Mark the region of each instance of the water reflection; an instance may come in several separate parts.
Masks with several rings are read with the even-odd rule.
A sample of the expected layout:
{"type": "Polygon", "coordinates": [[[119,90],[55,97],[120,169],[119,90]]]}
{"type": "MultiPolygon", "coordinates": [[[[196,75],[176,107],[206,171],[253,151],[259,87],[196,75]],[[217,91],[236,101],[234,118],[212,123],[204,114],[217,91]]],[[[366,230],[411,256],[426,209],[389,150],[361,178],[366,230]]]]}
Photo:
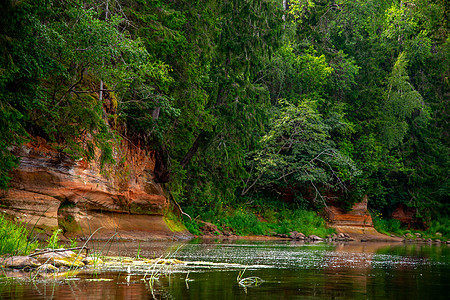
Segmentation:
{"type": "Polygon", "coordinates": [[[112,245],[97,243],[90,248],[108,255],[140,256],[149,258],[169,256],[189,262],[187,265],[168,276],[162,277],[151,285],[148,281],[143,281],[144,270],[139,269],[123,270],[93,274],[82,274],[69,280],[63,279],[34,282],[20,279],[14,280],[0,279],[0,299],[191,299],[318,299],[322,298],[349,299],[429,299],[446,299],[450,280],[450,247],[443,245],[437,245],[373,243],[307,244],[296,242],[238,242],[220,241],[215,243],[207,242],[195,242],[184,244],[155,242],[151,243],[123,242],[112,245]],[[237,275],[245,270],[242,278],[254,276],[262,278],[264,282],[254,287],[244,288],[237,283],[237,275]]]}

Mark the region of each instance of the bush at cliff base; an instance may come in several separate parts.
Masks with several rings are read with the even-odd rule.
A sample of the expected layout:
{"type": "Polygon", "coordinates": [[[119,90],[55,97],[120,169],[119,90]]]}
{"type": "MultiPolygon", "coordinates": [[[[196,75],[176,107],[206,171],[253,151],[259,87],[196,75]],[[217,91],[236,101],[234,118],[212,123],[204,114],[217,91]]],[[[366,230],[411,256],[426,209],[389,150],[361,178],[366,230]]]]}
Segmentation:
{"type": "Polygon", "coordinates": [[[4,214],[0,214],[0,255],[8,254],[15,255],[20,255],[27,254],[38,247],[38,241],[29,239],[29,233],[24,224],[21,223],[17,224],[6,219],[4,214]]]}

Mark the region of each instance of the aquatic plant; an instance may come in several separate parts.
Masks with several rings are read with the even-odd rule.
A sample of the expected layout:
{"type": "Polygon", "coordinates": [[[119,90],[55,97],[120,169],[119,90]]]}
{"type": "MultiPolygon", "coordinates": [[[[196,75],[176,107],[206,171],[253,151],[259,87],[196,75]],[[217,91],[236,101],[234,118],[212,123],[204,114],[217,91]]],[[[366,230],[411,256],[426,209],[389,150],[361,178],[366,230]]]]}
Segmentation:
{"type": "Polygon", "coordinates": [[[161,256],[153,261],[149,268],[146,271],[144,275],[143,280],[148,282],[150,290],[153,292],[153,285],[155,281],[157,281],[162,274],[170,274],[171,269],[174,264],[180,262],[177,260],[171,260],[171,257],[180,250],[184,246],[180,246],[173,252],[168,253],[165,257],[161,256]]]}
{"type": "Polygon", "coordinates": [[[141,248],[140,241],[138,244],[137,254],[136,255],[136,259],[141,259],[140,253],[142,249],[141,248]]]}

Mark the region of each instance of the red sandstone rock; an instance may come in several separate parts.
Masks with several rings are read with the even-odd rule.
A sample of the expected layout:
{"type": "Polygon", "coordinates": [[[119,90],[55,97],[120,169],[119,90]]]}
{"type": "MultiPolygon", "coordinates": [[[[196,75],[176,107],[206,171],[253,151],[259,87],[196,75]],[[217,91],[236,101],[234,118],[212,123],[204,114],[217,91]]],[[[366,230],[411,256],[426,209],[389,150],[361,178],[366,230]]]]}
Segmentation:
{"type": "Polygon", "coordinates": [[[363,201],[354,205],[351,211],[347,212],[340,208],[334,206],[330,206],[325,209],[328,218],[328,222],[333,226],[337,225],[342,226],[354,226],[369,227],[373,227],[373,222],[371,217],[367,209],[367,204],[368,200],[366,196],[363,201]]]}
{"type": "Polygon", "coordinates": [[[416,217],[417,213],[417,209],[415,208],[406,207],[405,205],[401,204],[400,204],[392,214],[391,217],[400,221],[405,224],[407,224],[408,228],[417,228],[422,229],[424,228],[424,224],[416,217]]]}
{"type": "Polygon", "coordinates": [[[329,225],[330,226],[336,229],[337,233],[341,233],[348,234],[352,239],[359,240],[370,241],[374,240],[381,241],[400,241],[403,239],[391,237],[381,234],[374,229],[372,219],[367,209],[368,198],[365,196],[362,202],[355,204],[349,212],[345,212],[343,209],[333,206],[326,207],[325,211],[327,220],[329,225]]]}
{"type": "Polygon", "coordinates": [[[73,235],[88,237],[100,227],[94,238],[108,238],[114,235],[130,238],[142,239],[191,237],[188,232],[173,233],[166,224],[163,217],[164,212],[172,209],[160,185],[154,182],[154,154],[140,149],[125,141],[116,149],[115,158],[120,164],[113,166],[105,165],[102,169],[98,160],[88,162],[84,160],[75,161],[53,149],[41,139],[36,139],[36,141],[14,149],[14,154],[21,157],[20,166],[12,172],[11,189],[0,194],[0,204],[5,212],[30,225],[52,230],[59,226],[73,235]]]}

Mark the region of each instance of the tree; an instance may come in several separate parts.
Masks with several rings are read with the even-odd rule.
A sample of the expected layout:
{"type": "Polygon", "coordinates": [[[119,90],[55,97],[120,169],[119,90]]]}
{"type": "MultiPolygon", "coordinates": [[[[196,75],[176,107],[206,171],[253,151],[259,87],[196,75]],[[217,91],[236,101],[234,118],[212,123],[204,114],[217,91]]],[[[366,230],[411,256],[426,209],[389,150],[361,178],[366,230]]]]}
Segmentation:
{"type": "MultiPolygon", "coordinates": [[[[270,0],[249,0],[243,1],[229,0],[221,3],[215,13],[218,20],[216,26],[218,30],[214,40],[215,50],[207,70],[204,87],[208,96],[205,110],[210,113],[204,118],[202,126],[184,126],[181,132],[190,138],[191,144],[184,144],[184,152],[179,151],[180,159],[173,164],[178,166],[179,174],[187,174],[186,183],[190,199],[209,199],[213,193],[214,197],[230,200],[234,199],[236,190],[241,184],[241,178],[245,176],[244,159],[245,154],[254,144],[266,118],[266,110],[269,100],[267,89],[262,85],[255,82],[256,75],[263,66],[262,64],[274,51],[278,47],[282,21],[282,8],[280,4],[270,0]]],[[[177,123],[177,129],[184,123],[177,123]]]]}
{"type": "Polygon", "coordinates": [[[242,192],[243,196],[253,188],[260,189],[275,189],[282,186],[287,186],[292,188],[310,185],[315,189],[315,195],[314,200],[322,205],[326,203],[319,189],[325,188],[329,190],[335,189],[346,190],[344,182],[359,174],[352,161],[338,150],[330,135],[331,127],[317,111],[315,103],[305,100],[297,105],[292,104],[285,100],[280,100],[279,107],[273,112],[268,131],[260,140],[261,148],[251,155],[252,159],[251,165],[253,172],[252,176],[248,178],[247,183],[242,192]]]}
{"type": "Polygon", "coordinates": [[[382,108],[382,135],[387,147],[395,147],[401,143],[408,129],[408,119],[412,118],[414,113],[416,119],[419,117],[425,120],[420,121],[425,123],[429,116],[422,97],[409,82],[409,78],[406,72],[407,61],[404,52],[402,52],[395,63],[392,72],[388,78],[387,90],[382,108]]]}
{"type": "Polygon", "coordinates": [[[59,150],[76,157],[83,156],[91,157],[95,145],[103,151],[102,161],[112,161],[112,143],[115,137],[109,126],[110,115],[117,114],[117,99],[127,94],[131,89],[138,93],[144,93],[154,86],[162,86],[171,79],[167,74],[167,66],[152,59],[139,40],[133,40],[122,29],[123,19],[111,13],[107,19],[102,19],[102,13],[94,10],[84,1],[61,1],[56,4],[47,0],[33,0],[25,2],[8,1],[5,5],[6,14],[1,22],[2,50],[2,72],[0,81],[1,107],[3,114],[1,123],[8,127],[9,135],[5,135],[1,143],[1,156],[9,157],[2,166],[2,182],[6,182],[6,173],[16,162],[7,149],[12,145],[18,145],[23,142],[27,135],[44,137],[59,150]],[[98,97],[102,93],[107,93],[110,103],[106,103],[105,97],[98,97]],[[102,91],[98,89],[100,80],[105,83],[102,91]]]}

